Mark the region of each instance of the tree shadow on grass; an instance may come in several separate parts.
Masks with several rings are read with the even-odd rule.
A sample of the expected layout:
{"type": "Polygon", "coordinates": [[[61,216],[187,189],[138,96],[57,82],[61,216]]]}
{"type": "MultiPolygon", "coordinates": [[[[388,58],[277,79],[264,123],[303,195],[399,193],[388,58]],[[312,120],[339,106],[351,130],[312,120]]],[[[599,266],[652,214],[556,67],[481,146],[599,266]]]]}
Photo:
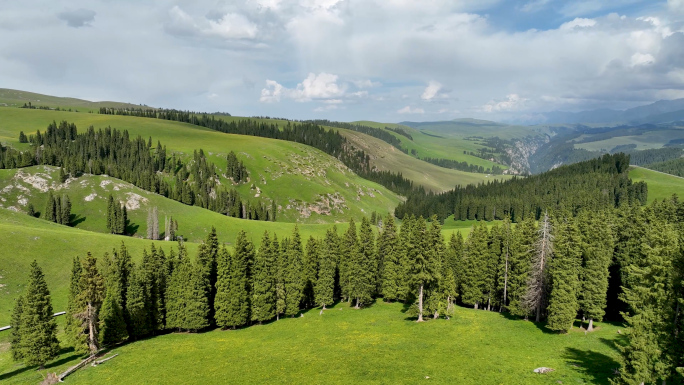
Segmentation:
{"type": "Polygon", "coordinates": [[[126,227],[125,233],[132,236],[132,235],[136,235],[138,230],[140,226],[129,222],[126,227]]]}
{"type": "Polygon", "coordinates": [[[83,222],[87,219],[85,218],[87,217],[76,214],[71,214],[69,221],[69,226],[70,226],[74,227],[83,222]]]}
{"type": "Polygon", "coordinates": [[[564,352],[563,357],[569,365],[578,371],[589,377],[591,383],[610,385],[610,379],[614,376],[614,370],[619,367],[619,363],[612,358],[604,354],[592,351],[585,351],[568,347],[564,352]]]}
{"type": "Polygon", "coordinates": [[[534,324],[537,328],[545,334],[559,334],[558,332],[551,330],[546,327],[547,323],[546,321],[540,322],[535,322],[531,319],[525,320],[523,317],[517,316],[507,312],[501,312],[500,315],[508,320],[527,322],[534,324]]]}
{"type": "MultiPolygon", "coordinates": [[[[73,347],[61,349],[59,354],[62,355],[72,353],[67,356],[55,361],[53,361],[45,365],[46,370],[57,367],[80,358],[82,355],[75,352],[73,347]]],[[[6,380],[23,373],[32,370],[37,370],[38,366],[25,366],[11,372],[5,373],[0,375],[0,381],[6,380]]]]}

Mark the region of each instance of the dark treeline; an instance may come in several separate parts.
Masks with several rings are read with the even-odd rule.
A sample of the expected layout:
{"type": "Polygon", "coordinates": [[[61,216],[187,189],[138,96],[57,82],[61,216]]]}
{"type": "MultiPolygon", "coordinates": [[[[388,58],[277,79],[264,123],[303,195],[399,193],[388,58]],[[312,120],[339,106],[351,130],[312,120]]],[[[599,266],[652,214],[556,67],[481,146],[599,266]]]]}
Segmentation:
{"type": "Polygon", "coordinates": [[[624,203],[645,203],[647,198],[647,186],[644,182],[634,183],[628,178],[629,156],[622,154],[616,154],[561,167],[545,173],[524,178],[516,178],[506,181],[494,181],[484,184],[463,186],[441,194],[412,194],[395,209],[395,215],[400,218],[408,214],[427,217],[435,214],[440,221],[453,214],[456,220],[483,220],[488,221],[508,218],[514,222],[519,222],[528,217],[539,219],[545,209],[566,210],[575,213],[583,208],[597,210],[618,206],[624,203]]]}
{"type": "MultiPolygon", "coordinates": [[[[531,216],[514,227],[508,219],[490,229],[483,221],[475,225],[465,241],[457,232],[446,242],[436,217],[429,222],[412,216],[404,218],[400,230],[389,214],[376,237],[371,222],[364,217],[359,228],[352,221],[347,232],[339,235],[333,226],[322,239],[310,238],[304,245],[296,226],[290,238],[279,240],[275,234],[264,233],[259,249],[240,231],[232,252],[221,246],[213,229],[199,248],[193,262],[182,243],[168,254],[153,245],[143,252],[140,264],[135,264],[124,245],[97,261],[92,255],[74,260],[68,300],[66,328],[67,343],[80,352],[96,353],[100,347],[170,331],[198,331],[213,327],[236,328],[298,315],[305,309],[319,307],[322,316],[327,306],[343,301],[356,308],[370,307],[376,299],[404,302],[409,308],[408,315],[420,321],[453,317],[456,304],[542,322],[545,328],[561,333],[569,332],[579,317],[586,332],[594,330],[594,323],[606,319],[624,321],[626,329],[620,369],[615,378],[615,384],[636,384],[675,379],[677,368],[684,366],[682,308],[684,297],[684,245],[680,240],[684,224],[684,204],[675,197],[644,208],[628,204],[599,211],[581,210],[576,216],[566,211],[545,212],[537,223],[531,216]]],[[[32,279],[25,294],[17,300],[13,313],[12,353],[16,359],[40,365],[55,357],[53,320],[34,316],[36,305],[45,311],[45,288],[38,266],[32,266],[32,279]],[[37,359],[31,353],[40,348],[22,341],[30,341],[28,333],[45,333],[46,354],[37,359]]]]}
{"type": "MultiPolygon", "coordinates": [[[[150,137],[147,142],[142,137],[130,138],[127,130],[122,131],[109,127],[97,130],[91,126],[85,133],[78,133],[75,124],[63,121],[58,125],[53,121],[44,133],[38,131],[26,139],[32,144],[31,150],[20,152],[7,148],[0,153],[0,168],[12,168],[39,165],[60,166],[63,180],[70,175],[74,177],[84,173],[99,175],[105,174],[133,184],[140,188],[189,205],[194,205],[227,215],[245,219],[262,220],[274,220],[275,216],[271,203],[260,200],[254,201],[242,201],[236,190],[219,185],[216,166],[207,160],[203,150],[194,151],[192,161],[184,162],[182,157],[174,153],[168,155],[166,147],[159,142],[154,148],[150,137]]],[[[227,162],[228,177],[236,183],[245,181],[249,172],[233,153],[228,155],[227,162]]]]}
{"type": "Polygon", "coordinates": [[[682,148],[674,147],[665,147],[665,148],[636,151],[624,151],[630,155],[630,163],[634,165],[645,165],[664,162],[675,159],[680,158],[683,153],[682,148]]]}
{"type": "Polygon", "coordinates": [[[467,172],[480,173],[499,175],[503,174],[503,170],[501,167],[494,165],[491,169],[480,166],[469,164],[465,161],[461,162],[454,160],[449,159],[437,158],[424,157],[422,160],[435,165],[445,168],[453,169],[467,172]]]}
{"type": "Polygon", "coordinates": [[[370,157],[362,150],[356,148],[340,134],[333,130],[327,130],[319,125],[308,122],[289,122],[284,126],[280,127],[275,124],[269,124],[250,119],[229,122],[210,115],[178,110],[126,109],[101,108],[100,113],[105,114],[135,116],[171,120],[193,124],[226,133],[255,136],[290,141],[311,146],[337,158],[356,173],[362,177],[380,184],[398,194],[405,195],[414,190],[413,183],[398,173],[377,170],[370,166],[370,157]]]}
{"type": "MultiPolygon", "coordinates": [[[[43,214],[43,218],[49,221],[67,226],[71,224],[71,211],[72,205],[68,195],[58,196],[54,196],[51,189],[47,197],[46,206],[43,214]]],[[[35,217],[35,213],[31,214],[30,209],[28,214],[35,217]]]]}
{"type": "Polygon", "coordinates": [[[684,177],[684,158],[678,158],[662,162],[647,164],[643,167],[653,170],[662,172],[680,177],[684,177]]]}
{"type": "MultiPolygon", "coordinates": [[[[327,126],[346,129],[366,134],[384,141],[405,153],[408,151],[401,146],[401,141],[393,135],[383,129],[354,123],[338,122],[326,120],[307,120],[305,122],[323,126],[327,126]]],[[[391,130],[412,140],[412,138],[408,133],[401,129],[391,130]]],[[[387,126],[386,129],[390,130],[387,126]]]]}

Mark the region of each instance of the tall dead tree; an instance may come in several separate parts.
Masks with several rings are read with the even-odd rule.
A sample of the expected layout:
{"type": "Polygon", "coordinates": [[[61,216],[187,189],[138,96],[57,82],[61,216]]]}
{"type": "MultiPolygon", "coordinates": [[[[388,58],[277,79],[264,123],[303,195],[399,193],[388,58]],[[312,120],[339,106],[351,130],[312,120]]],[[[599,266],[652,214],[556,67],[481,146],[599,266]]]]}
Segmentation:
{"type": "Polygon", "coordinates": [[[553,238],[551,221],[546,211],[540,225],[538,239],[534,246],[534,253],[532,257],[530,274],[527,291],[523,299],[523,305],[529,312],[536,311],[536,322],[540,322],[542,311],[547,301],[549,279],[548,274],[548,267],[553,255],[553,238]]]}

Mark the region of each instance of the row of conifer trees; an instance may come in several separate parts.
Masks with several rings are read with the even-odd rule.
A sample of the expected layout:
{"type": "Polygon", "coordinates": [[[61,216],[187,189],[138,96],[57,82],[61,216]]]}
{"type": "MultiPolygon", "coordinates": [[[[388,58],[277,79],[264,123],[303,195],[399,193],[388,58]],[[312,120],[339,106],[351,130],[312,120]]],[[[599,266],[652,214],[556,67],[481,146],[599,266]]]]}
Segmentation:
{"type": "MultiPolygon", "coordinates": [[[[601,321],[609,307],[622,311],[628,328],[618,383],[632,384],[674,378],[676,368],[684,365],[681,307],[684,303],[684,244],[681,240],[684,226],[684,205],[675,198],[646,207],[630,206],[599,212],[584,211],[575,216],[565,213],[545,214],[538,223],[530,218],[513,227],[508,220],[489,229],[483,222],[475,225],[465,241],[458,232],[445,243],[438,220],[406,217],[398,230],[391,215],[385,218],[376,236],[371,222],[364,218],[358,230],[353,221],[341,236],[332,227],[323,239],[310,238],[304,247],[296,227],[291,237],[280,240],[266,231],[257,250],[243,231],[239,233],[232,252],[220,245],[214,229],[200,246],[193,262],[182,243],[167,255],[153,245],[136,265],[124,245],[98,260],[90,254],[83,260],[74,259],[68,300],[66,330],[67,342],[79,351],[95,352],[102,346],[170,331],[196,331],[211,327],[234,328],[300,314],[303,309],[328,306],[342,300],[357,308],[369,306],[380,296],[387,301],[404,301],[418,320],[453,316],[455,303],[546,322],[546,328],[566,333],[580,316],[588,321],[587,332],[592,330],[594,321],[601,321]]],[[[17,301],[14,313],[13,352],[15,358],[41,364],[50,354],[41,352],[40,359],[29,358],[35,337],[25,337],[30,330],[52,331],[52,326],[36,328],[29,322],[40,317],[22,315],[37,302],[33,288],[17,301]]],[[[54,340],[48,336],[37,340],[45,342],[45,351],[54,351],[54,340]]],[[[32,282],[29,287],[48,290],[45,284],[32,282]]],[[[31,280],[42,274],[34,263],[31,280]]]]}

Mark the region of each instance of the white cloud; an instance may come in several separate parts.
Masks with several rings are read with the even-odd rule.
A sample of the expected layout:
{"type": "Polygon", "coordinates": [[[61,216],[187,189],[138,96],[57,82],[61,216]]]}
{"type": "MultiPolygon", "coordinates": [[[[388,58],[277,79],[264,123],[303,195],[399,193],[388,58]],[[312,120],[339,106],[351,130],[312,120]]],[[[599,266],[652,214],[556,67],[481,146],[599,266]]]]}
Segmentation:
{"type": "Polygon", "coordinates": [[[242,39],[254,39],[258,31],[258,27],[243,15],[229,12],[222,15],[220,19],[216,20],[212,20],[205,18],[194,18],[183,10],[178,6],[174,6],[169,11],[169,19],[165,26],[166,30],[176,35],[207,37],[216,37],[227,40],[242,39]]]}
{"type": "Polygon", "coordinates": [[[275,81],[271,80],[266,80],[266,88],[262,89],[260,100],[262,102],[276,102],[281,100],[281,96],[301,102],[310,101],[314,99],[333,99],[345,95],[345,87],[337,84],[338,76],[322,72],[318,75],[311,73],[300,83],[293,89],[287,89],[275,81]]]}
{"type": "Polygon", "coordinates": [[[368,88],[379,87],[383,85],[379,82],[375,82],[368,79],[364,79],[366,80],[356,80],[351,82],[356,86],[356,87],[361,89],[368,88]]]}
{"type": "Polygon", "coordinates": [[[631,58],[631,65],[632,67],[648,65],[655,63],[655,59],[651,54],[647,54],[639,53],[638,52],[634,54],[633,54],[631,58]]]}
{"type": "Polygon", "coordinates": [[[559,29],[565,31],[569,31],[591,27],[594,27],[596,24],[596,20],[592,19],[584,18],[576,18],[573,20],[562,24],[559,29]]]}
{"type": "Polygon", "coordinates": [[[668,0],[667,2],[670,9],[670,10],[678,12],[684,12],[684,0],[668,0]]]}
{"type": "Polygon", "coordinates": [[[422,108],[412,108],[412,107],[408,105],[396,111],[400,114],[424,114],[425,110],[422,108]]]}
{"type": "Polygon", "coordinates": [[[482,107],[482,111],[487,113],[498,112],[516,111],[522,108],[528,100],[528,99],[522,97],[517,94],[510,94],[506,96],[505,100],[499,101],[491,101],[482,107]]]}
{"type": "Polygon", "coordinates": [[[421,96],[421,99],[426,100],[430,100],[434,98],[442,88],[442,84],[438,82],[434,81],[430,81],[428,86],[426,88],[421,96]]]}

